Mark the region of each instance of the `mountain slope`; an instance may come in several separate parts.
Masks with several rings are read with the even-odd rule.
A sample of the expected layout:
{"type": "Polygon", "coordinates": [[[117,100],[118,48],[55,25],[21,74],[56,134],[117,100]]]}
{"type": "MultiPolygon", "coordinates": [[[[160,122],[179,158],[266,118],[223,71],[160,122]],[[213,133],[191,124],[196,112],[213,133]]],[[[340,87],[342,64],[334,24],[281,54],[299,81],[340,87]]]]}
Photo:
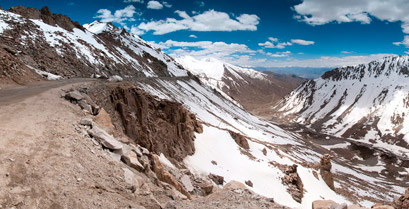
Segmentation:
{"type": "MultiPolygon", "coordinates": [[[[20,6],[10,8],[8,12],[0,9],[0,41],[3,45],[2,49],[18,58],[15,62],[19,64],[20,68],[27,72],[35,72],[39,70],[62,76],[66,78],[73,77],[107,76],[119,74],[124,77],[146,77],[169,76],[186,76],[187,72],[174,62],[172,58],[158,50],[154,49],[139,37],[113,26],[104,23],[106,30],[100,30],[98,34],[90,32],[77,23],[73,22],[66,16],[53,14],[46,7],[40,10],[20,6]]],[[[0,78],[14,80],[21,76],[3,72],[0,78]]]]}
{"type": "Polygon", "coordinates": [[[252,69],[235,66],[221,61],[214,58],[208,58],[199,60],[189,56],[179,57],[176,60],[180,63],[193,74],[199,77],[203,83],[211,86],[220,92],[224,93],[233,98],[246,108],[246,109],[254,114],[268,118],[271,113],[269,108],[304,81],[302,78],[289,76],[283,76],[256,71],[252,69]]]}
{"type": "Polygon", "coordinates": [[[325,73],[322,77],[308,82],[300,86],[284,99],[277,108],[281,112],[288,116],[293,116],[295,121],[336,136],[356,139],[407,157],[407,151],[409,139],[409,56],[395,56],[352,67],[338,68],[325,73]]]}
{"type": "MultiPolygon", "coordinates": [[[[311,202],[318,199],[331,199],[340,203],[358,202],[369,206],[377,201],[390,200],[405,190],[408,171],[399,170],[402,174],[399,179],[381,172],[375,174],[369,170],[384,169],[391,164],[381,159],[372,160],[375,164],[360,165],[366,161],[360,160],[350,162],[340,154],[331,152],[326,147],[337,147],[345,145],[337,142],[323,146],[307,141],[298,133],[286,131],[271,123],[256,117],[214,90],[214,85],[200,82],[172,58],[158,50],[153,48],[139,37],[105,23],[94,22],[83,28],[63,16],[53,14],[46,8],[39,10],[22,7],[11,9],[14,13],[0,10],[0,41],[4,45],[1,50],[9,62],[3,63],[10,68],[0,68],[2,79],[25,82],[45,76],[49,79],[59,75],[63,79],[74,77],[90,77],[118,75],[124,78],[124,82],[114,83],[101,79],[94,82],[111,87],[124,84],[128,86],[136,85],[143,90],[136,94],[126,94],[126,89],[120,88],[115,91],[100,91],[96,89],[90,97],[98,97],[103,101],[97,104],[102,106],[106,100],[114,104],[110,109],[106,109],[114,120],[115,113],[119,112],[124,124],[115,127],[118,132],[124,131],[126,125],[135,126],[133,130],[142,130],[147,136],[143,136],[131,131],[126,132],[130,144],[156,148],[147,151],[151,157],[157,155],[170,171],[159,178],[150,173],[144,173],[133,170],[137,175],[151,175],[152,181],[161,191],[146,192],[144,187],[136,193],[131,193],[134,187],[117,187],[130,195],[129,201],[159,194],[168,197],[168,191],[176,189],[167,183],[160,183],[163,179],[174,180],[172,186],[178,185],[180,190],[181,173],[191,175],[191,179],[207,182],[216,188],[221,188],[223,184],[233,180],[241,182],[245,188],[267,197],[273,198],[278,203],[288,206],[300,208],[311,208],[311,202]],[[187,134],[195,149],[189,146],[188,156],[181,160],[185,155],[173,155],[165,150],[175,150],[186,143],[173,141],[187,134]],[[320,157],[328,152],[336,156],[332,162],[333,169],[326,169],[327,176],[317,174],[323,167],[320,163],[320,157]],[[203,132],[199,133],[184,132],[192,118],[196,118],[203,126],[203,132]],[[335,192],[328,182],[329,171],[333,172],[335,192]],[[220,186],[212,182],[216,174],[224,178],[220,186]],[[155,146],[150,147],[141,142],[142,136],[155,146]],[[176,105],[178,112],[168,106],[170,104],[176,105]],[[150,110],[150,114],[146,115],[146,109],[150,110]],[[166,132],[169,138],[164,140],[166,132]],[[300,187],[301,180],[304,186],[300,187]],[[155,96],[142,96],[148,94],[155,96]]],[[[76,145],[75,140],[94,146],[89,134],[80,132],[77,122],[86,117],[97,117],[80,110],[79,107],[60,101],[55,105],[64,105],[63,110],[75,114],[69,121],[75,121],[75,127],[63,122],[64,131],[77,133],[75,139],[68,142],[76,145]]],[[[104,180],[110,183],[111,173],[86,173],[87,167],[77,163],[72,164],[83,168],[83,175],[90,175],[88,179],[69,178],[75,182],[84,186],[87,192],[100,198],[101,192],[108,195],[117,191],[97,185],[100,176],[104,176],[104,180]],[[88,185],[88,180],[92,180],[96,184],[88,185]]],[[[8,184],[7,174],[0,175],[0,187],[6,186],[12,189],[1,193],[0,200],[13,196],[24,197],[26,191],[36,191],[36,184],[31,188],[14,188],[14,184],[8,184]],[[17,192],[11,195],[7,191],[17,192]]],[[[239,77],[246,81],[245,76],[264,81],[265,77],[246,69],[238,70],[228,65],[228,74],[237,78],[226,82],[232,82],[230,86],[241,85],[239,77]]],[[[40,146],[52,149],[54,136],[65,138],[57,127],[40,146]]],[[[98,147],[98,155],[105,153],[104,158],[92,157],[102,166],[110,155],[116,156],[111,150],[98,147]]],[[[7,118],[12,117],[13,113],[2,109],[2,113],[7,113],[4,122],[7,128],[19,123],[19,118],[14,117],[13,124],[7,124],[7,118]]],[[[105,162],[118,170],[114,180],[120,180],[125,174],[115,165],[120,162],[105,162]]],[[[53,124],[53,114],[57,114],[62,121],[64,112],[48,112],[47,122],[53,124]]],[[[64,186],[58,186],[51,195],[64,196],[64,186]]],[[[81,82],[79,89],[90,91],[93,87],[81,82]]],[[[87,157],[79,158],[75,160],[94,165],[87,157]]],[[[59,98],[58,89],[53,89],[53,95],[51,101],[59,98]]],[[[59,172],[49,178],[54,182],[59,182],[59,172]]],[[[42,112],[36,109],[35,114],[24,114],[30,117],[34,117],[42,112]]],[[[5,157],[7,165],[13,167],[13,161],[5,157]]],[[[83,149],[87,156],[94,155],[89,149],[83,149]]],[[[25,159],[24,153],[27,149],[15,154],[25,159]]],[[[43,101],[37,101],[36,108],[41,109],[43,101]]],[[[32,140],[29,133],[22,136],[28,141],[32,140]]],[[[16,108],[11,104],[6,108],[15,111],[16,108]]],[[[191,193],[201,199],[204,194],[191,193]]],[[[25,160],[17,165],[28,166],[25,160]]],[[[42,169],[33,163],[34,170],[42,169]]],[[[18,107],[30,106],[23,102],[18,107]]],[[[69,156],[63,160],[71,162],[69,156]]],[[[43,132],[36,132],[40,138],[43,132]]],[[[17,131],[26,134],[24,129],[17,131]]],[[[143,164],[149,166],[150,162],[143,164]]],[[[29,130],[35,132],[35,128],[29,130]]]]}

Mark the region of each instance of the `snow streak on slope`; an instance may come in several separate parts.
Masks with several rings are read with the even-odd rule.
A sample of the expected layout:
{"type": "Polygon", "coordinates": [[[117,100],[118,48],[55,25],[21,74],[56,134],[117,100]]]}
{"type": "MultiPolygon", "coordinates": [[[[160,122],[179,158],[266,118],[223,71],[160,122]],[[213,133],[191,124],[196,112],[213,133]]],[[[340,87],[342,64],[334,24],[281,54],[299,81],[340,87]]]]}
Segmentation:
{"type": "Polygon", "coordinates": [[[235,85],[239,85],[235,80],[246,81],[240,74],[244,74],[252,78],[261,80],[266,79],[266,75],[260,72],[250,69],[240,67],[229,64],[221,61],[214,58],[204,58],[200,60],[194,58],[190,56],[185,56],[183,57],[178,57],[176,60],[180,63],[187,69],[195,75],[196,75],[200,78],[204,78],[203,80],[209,85],[217,89],[221,90],[225,87],[228,88],[232,88],[225,83],[224,79],[232,80],[235,85]],[[232,74],[228,77],[227,73],[232,74]]]}
{"type": "Polygon", "coordinates": [[[409,56],[395,56],[352,67],[346,67],[333,70],[326,73],[320,78],[310,81],[299,87],[283,100],[279,106],[279,111],[287,115],[296,115],[296,121],[310,126],[318,130],[322,130],[333,135],[363,140],[363,142],[372,143],[376,146],[408,158],[409,127],[409,56]]]}
{"type": "MultiPolygon", "coordinates": [[[[176,80],[172,79],[160,79],[160,81],[138,81],[138,85],[147,91],[164,99],[174,100],[183,103],[185,107],[197,115],[198,119],[204,122],[204,133],[196,134],[195,145],[195,154],[187,157],[184,161],[190,170],[198,175],[206,176],[211,173],[223,176],[226,181],[235,180],[243,182],[250,179],[255,186],[249,188],[262,195],[274,198],[277,203],[298,208],[311,208],[311,202],[320,198],[331,199],[340,203],[348,202],[345,198],[334,192],[327,186],[321,178],[315,178],[312,169],[304,167],[300,162],[311,163],[317,163],[321,154],[306,145],[298,135],[288,132],[268,122],[261,120],[226,100],[223,96],[215,94],[210,88],[202,85],[191,79],[176,80]],[[306,192],[301,204],[294,201],[281,183],[282,172],[270,163],[271,162],[287,165],[298,164],[298,171],[304,184],[306,192]],[[250,149],[246,150],[238,146],[227,130],[240,133],[247,137],[250,149]],[[262,151],[265,147],[267,151],[265,156],[262,151]],[[216,166],[210,161],[216,161],[216,166]]],[[[365,194],[369,197],[380,199],[391,199],[391,195],[403,191],[402,187],[390,188],[390,182],[371,177],[360,171],[334,162],[334,172],[342,176],[346,173],[355,175],[349,179],[355,182],[366,182],[361,188],[347,188],[351,194],[365,194]],[[372,189],[378,186],[380,191],[389,190],[387,194],[372,189]]],[[[343,181],[335,184],[340,186],[343,181]]],[[[369,206],[373,203],[365,202],[369,206]]]]}
{"type": "MultiPolygon", "coordinates": [[[[145,76],[149,77],[168,76],[187,76],[187,71],[173,61],[173,59],[159,50],[154,49],[138,36],[132,34],[118,28],[109,23],[95,22],[84,26],[92,31],[88,31],[80,26],[75,27],[70,31],[57,24],[48,24],[42,19],[31,19],[8,11],[0,10],[0,34],[4,37],[13,37],[6,42],[18,51],[32,51],[35,58],[30,60],[22,59],[25,64],[46,71],[52,71],[51,73],[63,76],[73,73],[77,74],[72,76],[82,76],[89,75],[93,73],[106,74],[104,75],[120,74],[128,76],[145,76]]],[[[23,7],[16,7],[15,11],[24,14],[27,9],[23,7]]],[[[37,11],[32,8],[27,11],[37,11]]],[[[53,15],[47,18],[54,18],[53,15]]]]}

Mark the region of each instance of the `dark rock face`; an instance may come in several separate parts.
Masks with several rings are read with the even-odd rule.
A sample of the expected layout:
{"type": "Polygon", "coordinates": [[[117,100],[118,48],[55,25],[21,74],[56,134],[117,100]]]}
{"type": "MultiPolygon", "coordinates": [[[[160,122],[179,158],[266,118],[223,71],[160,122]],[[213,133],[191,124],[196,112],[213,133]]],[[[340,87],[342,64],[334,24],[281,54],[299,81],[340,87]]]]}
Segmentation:
{"type": "Polygon", "coordinates": [[[8,11],[18,14],[22,15],[24,17],[31,19],[39,19],[43,20],[43,22],[53,26],[57,25],[69,31],[73,31],[74,28],[77,28],[83,30],[85,29],[77,22],[72,21],[70,18],[64,15],[60,14],[52,14],[48,7],[44,7],[40,10],[34,8],[21,6],[16,6],[18,7],[11,7],[8,11]]]}
{"type": "Polygon", "coordinates": [[[323,179],[330,188],[335,191],[334,181],[333,180],[333,176],[331,172],[332,165],[331,162],[332,156],[328,154],[326,154],[322,156],[320,162],[320,173],[323,179]]]}
{"type": "Polygon", "coordinates": [[[118,83],[97,87],[95,91],[87,93],[110,114],[117,129],[121,130],[136,143],[157,154],[163,153],[166,156],[177,161],[181,161],[185,156],[193,154],[195,150],[194,145],[195,132],[202,132],[202,126],[193,114],[188,111],[179,103],[173,102],[166,100],[160,100],[148,94],[129,83],[118,83]]]}

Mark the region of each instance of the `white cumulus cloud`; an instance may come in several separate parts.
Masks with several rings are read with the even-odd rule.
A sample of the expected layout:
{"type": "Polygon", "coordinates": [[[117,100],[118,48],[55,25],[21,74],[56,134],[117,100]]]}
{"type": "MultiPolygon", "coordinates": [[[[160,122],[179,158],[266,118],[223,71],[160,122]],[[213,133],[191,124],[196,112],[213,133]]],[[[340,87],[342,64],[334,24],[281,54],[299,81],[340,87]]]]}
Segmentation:
{"type": "Polygon", "coordinates": [[[99,9],[97,12],[98,15],[93,18],[98,18],[102,21],[100,22],[114,22],[124,25],[124,21],[135,21],[135,19],[133,17],[136,12],[136,8],[132,5],[129,5],[123,9],[117,10],[116,10],[113,15],[112,12],[110,10],[106,9],[99,9]]]}
{"type": "Polygon", "coordinates": [[[231,31],[246,30],[253,31],[257,30],[257,26],[259,23],[260,18],[256,15],[252,14],[242,14],[236,17],[232,18],[225,12],[220,12],[213,10],[209,10],[197,15],[192,16],[188,15],[185,11],[180,11],[178,10],[174,12],[182,19],[168,18],[165,20],[154,21],[143,23],[141,23],[138,27],[143,30],[148,31],[154,31],[153,34],[160,35],[172,32],[181,30],[202,31],[231,31]]]}
{"type": "Polygon", "coordinates": [[[409,35],[405,35],[404,38],[404,40],[400,42],[393,42],[393,44],[399,46],[399,45],[403,45],[408,48],[409,48],[409,35]]]}
{"type": "Polygon", "coordinates": [[[296,44],[303,45],[312,45],[316,43],[313,41],[308,41],[300,39],[291,39],[291,42],[296,44]]]}
{"type": "Polygon", "coordinates": [[[163,6],[160,2],[152,0],[148,2],[147,7],[148,9],[152,9],[159,10],[163,8],[163,6]]]}
{"type": "Polygon", "coordinates": [[[312,45],[316,42],[312,41],[308,41],[300,39],[291,39],[291,42],[280,42],[278,38],[270,37],[269,36],[269,40],[263,43],[258,43],[258,45],[263,47],[266,48],[273,48],[282,49],[286,47],[286,46],[290,46],[294,44],[305,45],[312,45]]]}
{"type": "MultiPolygon", "coordinates": [[[[343,23],[346,22],[360,22],[364,24],[370,24],[372,16],[384,21],[393,22],[401,22],[402,30],[404,33],[409,34],[409,0],[304,0],[301,4],[294,6],[294,10],[299,14],[294,17],[311,25],[321,25],[333,22],[343,23]]],[[[403,43],[407,48],[409,45],[403,43]]]]}

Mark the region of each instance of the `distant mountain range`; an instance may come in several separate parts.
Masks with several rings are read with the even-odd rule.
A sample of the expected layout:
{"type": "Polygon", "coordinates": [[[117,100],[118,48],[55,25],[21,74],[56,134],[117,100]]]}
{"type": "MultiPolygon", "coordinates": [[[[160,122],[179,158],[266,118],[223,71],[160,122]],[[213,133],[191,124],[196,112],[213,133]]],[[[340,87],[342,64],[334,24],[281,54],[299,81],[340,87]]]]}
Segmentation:
{"type": "Polygon", "coordinates": [[[254,69],[258,70],[259,71],[266,71],[273,72],[279,74],[287,74],[291,75],[291,74],[307,79],[314,79],[319,77],[324,73],[328,71],[334,69],[332,68],[322,68],[304,67],[255,67],[254,69]]]}

